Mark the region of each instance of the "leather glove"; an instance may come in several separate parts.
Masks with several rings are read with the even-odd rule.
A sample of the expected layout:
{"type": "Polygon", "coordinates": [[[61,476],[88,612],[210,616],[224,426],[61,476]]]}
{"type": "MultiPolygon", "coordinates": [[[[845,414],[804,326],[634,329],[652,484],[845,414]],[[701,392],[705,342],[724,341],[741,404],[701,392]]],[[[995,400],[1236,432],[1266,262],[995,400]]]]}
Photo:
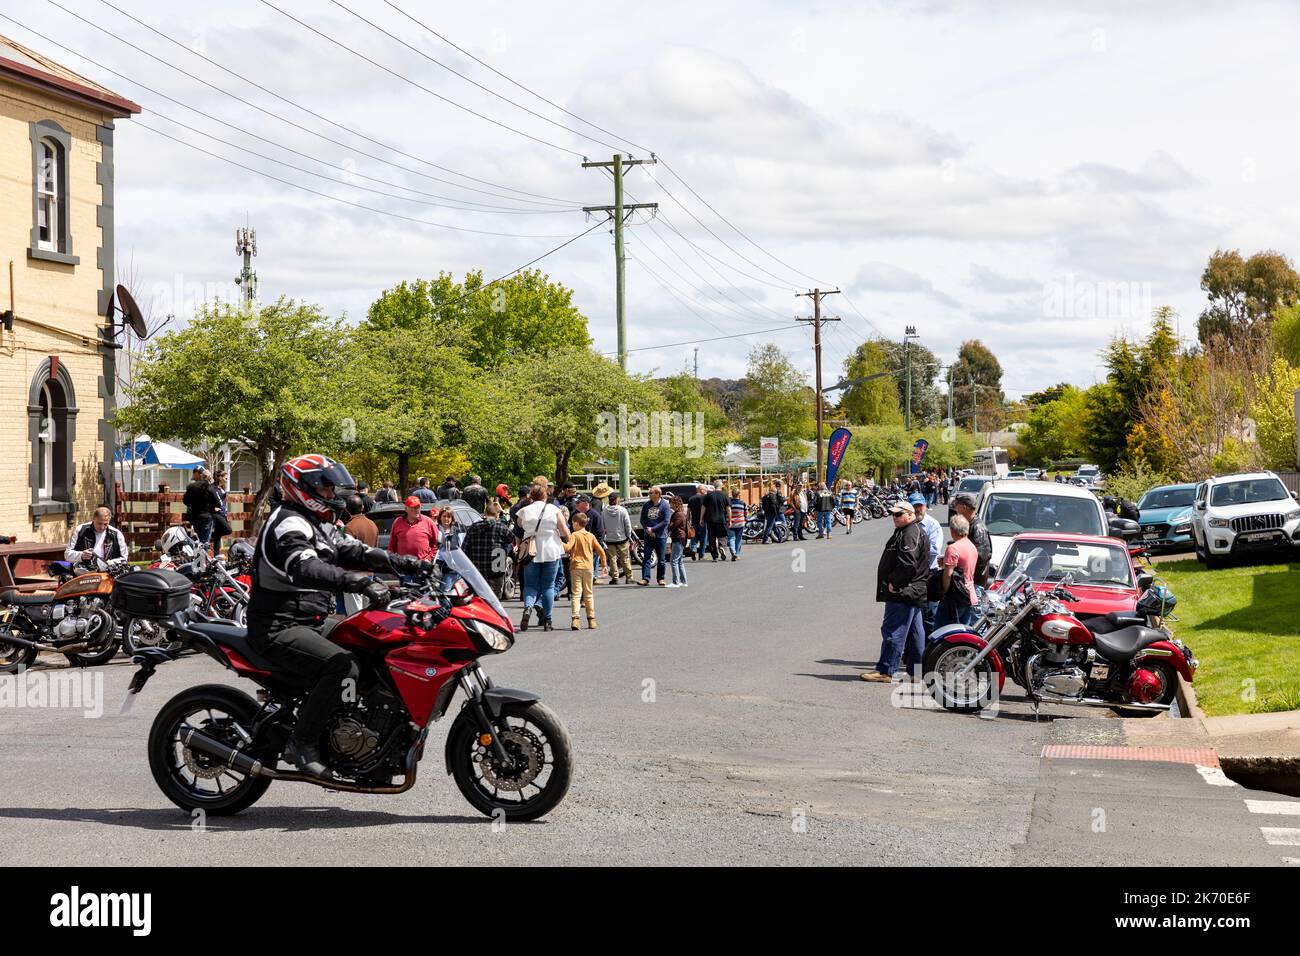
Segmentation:
{"type": "Polygon", "coordinates": [[[385,582],[373,579],[361,592],[366,601],[367,608],[384,608],[393,600],[392,592],[385,582]]]}
{"type": "Polygon", "coordinates": [[[396,573],[406,575],[412,575],[418,573],[422,562],[416,557],[409,555],[389,555],[389,562],[392,570],[396,573]]]}

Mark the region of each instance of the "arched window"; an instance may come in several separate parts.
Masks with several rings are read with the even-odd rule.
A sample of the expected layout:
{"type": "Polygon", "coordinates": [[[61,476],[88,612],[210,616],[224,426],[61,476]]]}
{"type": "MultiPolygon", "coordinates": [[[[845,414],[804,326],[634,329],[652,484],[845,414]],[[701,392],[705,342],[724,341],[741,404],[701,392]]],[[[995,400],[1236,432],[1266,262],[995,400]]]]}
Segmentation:
{"type": "Polygon", "coordinates": [[[34,450],[37,470],[37,495],[40,500],[50,500],[53,496],[54,453],[58,438],[58,430],[53,418],[53,402],[51,398],[49,384],[41,386],[40,407],[38,417],[37,446],[34,450]]]}
{"type": "Polygon", "coordinates": [[[70,217],[71,206],[69,192],[72,136],[54,120],[44,120],[30,124],[32,152],[33,217],[29,258],[76,266],[80,261],[73,253],[70,217]]]}
{"type": "Polygon", "coordinates": [[[76,467],[73,452],[76,435],[76,418],[78,412],[73,384],[66,365],[59,362],[52,371],[50,359],[40,362],[30,382],[28,399],[29,477],[32,516],[39,520],[40,516],[75,512],[76,467]]]}
{"type": "Polygon", "coordinates": [[[37,205],[36,240],[38,248],[48,251],[63,252],[60,244],[64,231],[60,225],[65,205],[64,198],[61,194],[62,170],[64,160],[59,144],[49,137],[40,140],[38,144],[37,175],[36,187],[37,195],[37,205]]]}

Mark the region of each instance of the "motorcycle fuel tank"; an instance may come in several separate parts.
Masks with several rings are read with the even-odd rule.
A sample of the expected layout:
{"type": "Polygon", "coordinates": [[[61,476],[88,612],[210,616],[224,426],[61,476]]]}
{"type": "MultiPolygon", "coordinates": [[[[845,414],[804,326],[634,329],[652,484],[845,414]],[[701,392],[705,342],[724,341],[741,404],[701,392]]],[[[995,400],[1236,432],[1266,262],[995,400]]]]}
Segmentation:
{"type": "Polygon", "coordinates": [[[1033,625],[1034,633],[1043,640],[1051,644],[1087,645],[1093,642],[1092,633],[1077,620],[1073,615],[1056,613],[1044,615],[1038,618],[1033,625]]]}

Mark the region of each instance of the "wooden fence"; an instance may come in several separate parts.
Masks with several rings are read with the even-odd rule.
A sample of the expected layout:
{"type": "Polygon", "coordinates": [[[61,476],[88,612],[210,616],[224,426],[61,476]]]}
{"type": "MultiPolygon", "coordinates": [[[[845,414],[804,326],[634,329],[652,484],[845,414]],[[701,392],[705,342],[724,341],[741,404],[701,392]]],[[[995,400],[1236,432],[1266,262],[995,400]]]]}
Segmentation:
{"type": "MultiPolygon", "coordinates": [[[[191,530],[184,518],[183,494],[171,491],[171,486],[163,483],[157,492],[126,492],[117,483],[115,524],[123,533],[133,555],[152,554],[156,549],[158,541],[169,526],[180,524],[191,530]]],[[[228,492],[226,498],[232,533],[224,539],[223,544],[239,538],[251,538],[253,534],[253,504],[256,497],[250,485],[241,492],[228,492]]]]}

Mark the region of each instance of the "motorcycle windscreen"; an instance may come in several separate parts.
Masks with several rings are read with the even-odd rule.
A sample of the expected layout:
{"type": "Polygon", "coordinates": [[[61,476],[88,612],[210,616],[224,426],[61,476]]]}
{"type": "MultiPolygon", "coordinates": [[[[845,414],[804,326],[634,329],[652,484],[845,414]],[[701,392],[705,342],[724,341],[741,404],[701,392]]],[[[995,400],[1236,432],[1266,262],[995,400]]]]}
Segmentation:
{"type": "Polygon", "coordinates": [[[508,619],[507,614],[496,595],[476,567],[471,563],[462,550],[456,547],[440,547],[436,559],[445,565],[447,569],[460,575],[477,596],[488,602],[501,617],[508,619]]]}

